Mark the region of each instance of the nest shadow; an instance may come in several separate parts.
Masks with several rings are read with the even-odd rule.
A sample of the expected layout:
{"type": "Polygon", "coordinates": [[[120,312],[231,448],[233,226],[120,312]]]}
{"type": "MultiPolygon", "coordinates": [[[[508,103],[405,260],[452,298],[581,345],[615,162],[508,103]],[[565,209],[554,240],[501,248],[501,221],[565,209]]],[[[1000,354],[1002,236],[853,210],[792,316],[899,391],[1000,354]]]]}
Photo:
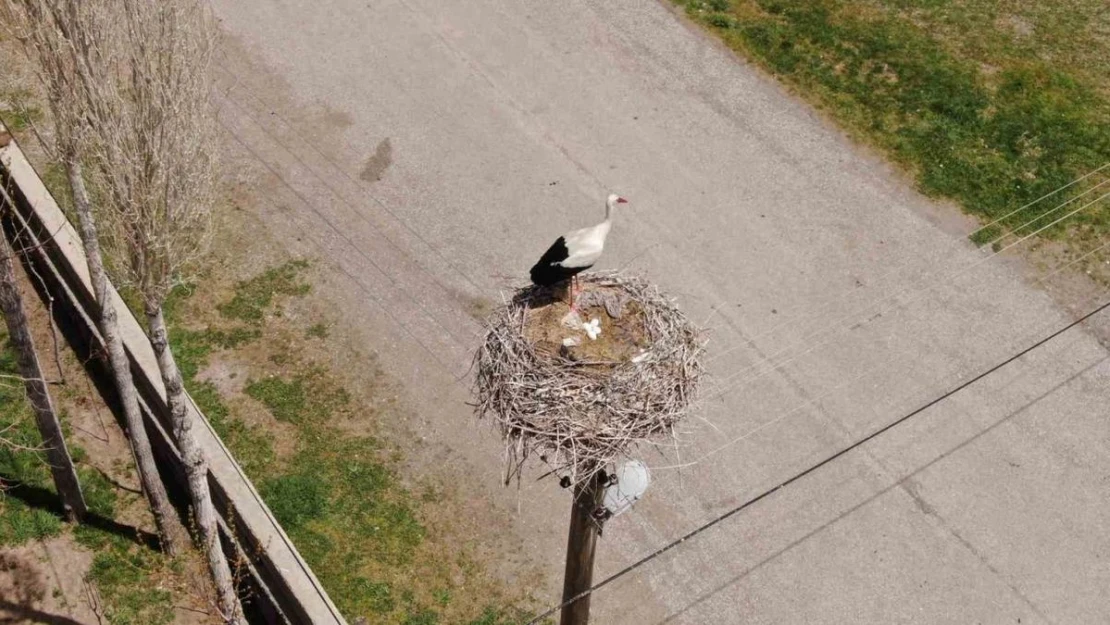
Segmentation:
{"type": "Polygon", "coordinates": [[[522,287],[487,319],[485,340],[475,356],[476,414],[497,424],[506,446],[506,483],[520,476],[526,461],[535,455],[575,483],[592,476],[599,468],[626,457],[637,444],[660,442],[688,412],[704,370],[701,360],[704,344],[701,333],[670,300],[642,278],[612,272],[581,275],[577,319],[569,318],[564,288],[522,287]],[[583,324],[593,324],[592,334],[583,324]]]}

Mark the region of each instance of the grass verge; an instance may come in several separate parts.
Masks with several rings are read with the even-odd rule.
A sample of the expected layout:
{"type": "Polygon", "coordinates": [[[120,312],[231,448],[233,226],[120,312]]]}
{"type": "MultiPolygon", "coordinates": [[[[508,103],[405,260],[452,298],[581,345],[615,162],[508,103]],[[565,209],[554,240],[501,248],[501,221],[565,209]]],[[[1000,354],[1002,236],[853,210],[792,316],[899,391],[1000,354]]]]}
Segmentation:
{"type": "Polygon", "coordinates": [[[397,472],[398,451],[366,427],[379,415],[304,348],[309,343],[327,336],[322,323],[299,329],[283,317],[284,305],[308,293],[307,263],[295,260],[233,285],[222,301],[211,301],[211,287],[201,295],[188,288],[175,291],[169,310],[170,337],[191,393],[256,485],[260,493],[344,615],[351,620],[362,617],[369,622],[408,625],[445,623],[500,625],[526,620],[522,612],[508,606],[515,602],[486,576],[465,548],[447,543],[425,513],[435,502],[408,488],[397,472]]]}
{"type": "MultiPolygon", "coordinates": [[[[999,0],[671,0],[733,48],[794,87],[803,97],[827,112],[854,136],[870,142],[912,173],[923,193],[951,198],[988,223],[1110,162],[1110,72],[1106,71],[1110,50],[1110,15],[1102,0],[1073,0],[1057,3],[1016,3],[999,0]]],[[[1110,178],[1102,176],[1022,211],[973,237],[978,244],[989,242],[1016,228],[1021,235],[1048,224],[1063,211],[1019,229],[1063,200],[1110,178]]],[[[1110,202],[1104,202],[1045,232],[1049,238],[1098,239],[1110,232],[1110,202]]],[[[1082,200],[1090,200],[1108,191],[1105,187],[1082,200]]]]}

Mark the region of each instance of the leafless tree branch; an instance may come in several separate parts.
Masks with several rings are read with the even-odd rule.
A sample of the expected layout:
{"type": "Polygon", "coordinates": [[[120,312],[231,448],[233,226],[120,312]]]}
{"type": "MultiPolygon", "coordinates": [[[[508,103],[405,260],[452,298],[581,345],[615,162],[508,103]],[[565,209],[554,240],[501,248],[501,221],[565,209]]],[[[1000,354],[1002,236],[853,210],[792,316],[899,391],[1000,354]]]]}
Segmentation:
{"type": "Polygon", "coordinates": [[[177,550],[182,532],[157,471],[138,404],[129,364],[118,329],[115,307],[109,305],[110,286],[107,280],[93,208],[94,199],[89,192],[81,156],[98,153],[97,118],[106,119],[119,103],[106,95],[118,94],[113,87],[123,51],[122,18],[125,14],[121,0],[0,0],[0,18],[11,35],[22,44],[22,48],[34,65],[51,111],[55,153],[65,169],[79,223],[91,280],[99,306],[96,320],[105,342],[113,375],[123,408],[137,469],[157,524],[164,548],[171,553],[177,550]]]}

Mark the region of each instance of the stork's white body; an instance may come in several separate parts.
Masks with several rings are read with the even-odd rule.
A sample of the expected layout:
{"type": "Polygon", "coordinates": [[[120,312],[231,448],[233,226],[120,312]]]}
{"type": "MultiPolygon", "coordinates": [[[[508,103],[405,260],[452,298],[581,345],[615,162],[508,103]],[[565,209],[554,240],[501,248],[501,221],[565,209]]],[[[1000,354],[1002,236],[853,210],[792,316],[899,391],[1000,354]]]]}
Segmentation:
{"type": "Polygon", "coordinates": [[[606,238],[611,228],[611,219],[606,220],[594,226],[580,229],[566,234],[563,238],[569,255],[566,259],[555,264],[569,268],[586,268],[595,264],[602,254],[606,238]]]}

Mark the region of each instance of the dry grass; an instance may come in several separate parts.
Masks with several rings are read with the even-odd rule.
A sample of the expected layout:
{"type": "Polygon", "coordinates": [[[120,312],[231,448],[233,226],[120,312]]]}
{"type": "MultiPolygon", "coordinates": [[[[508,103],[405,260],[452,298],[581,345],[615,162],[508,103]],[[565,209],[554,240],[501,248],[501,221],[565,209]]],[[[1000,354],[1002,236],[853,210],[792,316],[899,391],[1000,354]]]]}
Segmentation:
{"type": "Polygon", "coordinates": [[[170,305],[171,338],[190,391],[347,620],[386,624],[441,623],[504,625],[528,620],[512,606],[524,602],[523,592],[506,590],[486,573],[496,569],[483,550],[496,519],[473,520],[490,514],[481,499],[456,495],[455,479],[441,471],[410,468],[401,446],[412,446],[412,433],[402,429],[408,408],[396,399],[402,390],[369,358],[351,349],[350,328],[332,316],[331,304],[314,287],[325,282],[313,263],[285,259],[282,249],[262,234],[246,245],[232,245],[254,223],[246,212],[229,214],[222,222],[212,268],[200,287],[176,291],[170,305]],[[322,323],[334,330],[324,339],[306,337],[307,330],[322,323]]]}
{"type": "Polygon", "coordinates": [[[590,340],[584,331],[565,327],[561,322],[567,310],[566,304],[553,300],[550,290],[526,286],[488,318],[486,339],[475,358],[476,413],[497,423],[505,440],[507,461],[506,482],[518,477],[527,459],[535,454],[574,483],[587,478],[599,468],[629,454],[632,448],[642,442],[654,442],[669,434],[693,401],[703,369],[700,359],[703,349],[701,334],[670,301],[646,281],[614,272],[584,276],[580,304],[583,320],[598,319],[602,331],[597,340],[590,340]],[[578,346],[564,347],[562,338],[578,338],[578,346]]]}

